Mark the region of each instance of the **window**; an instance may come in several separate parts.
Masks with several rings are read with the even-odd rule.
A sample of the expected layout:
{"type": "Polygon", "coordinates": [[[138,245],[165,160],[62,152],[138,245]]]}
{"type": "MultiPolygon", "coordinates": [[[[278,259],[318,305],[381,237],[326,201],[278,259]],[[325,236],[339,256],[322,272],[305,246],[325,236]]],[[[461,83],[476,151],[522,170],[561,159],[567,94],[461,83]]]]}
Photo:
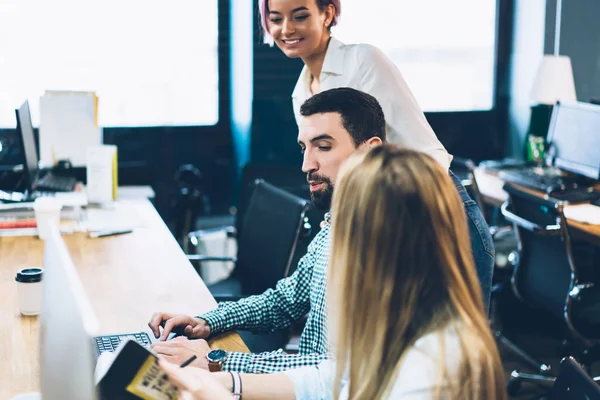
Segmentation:
{"type": "Polygon", "coordinates": [[[334,28],[334,35],[346,43],[368,43],[376,46],[386,53],[399,68],[424,111],[457,111],[490,110],[493,106],[496,32],[496,0],[393,0],[342,0],[342,16],[339,26],[334,28]]]}
{"type": "Polygon", "coordinates": [[[69,0],[1,0],[0,5],[0,103],[0,128],[11,128],[16,125],[14,111],[26,98],[30,100],[34,125],[39,123],[39,97],[47,90],[95,90],[99,97],[99,117],[101,125],[125,127],[138,126],[164,126],[213,125],[218,122],[218,68],[217,53],[218,23],[217,0],[103,0],[91,1],[69,0]]]}

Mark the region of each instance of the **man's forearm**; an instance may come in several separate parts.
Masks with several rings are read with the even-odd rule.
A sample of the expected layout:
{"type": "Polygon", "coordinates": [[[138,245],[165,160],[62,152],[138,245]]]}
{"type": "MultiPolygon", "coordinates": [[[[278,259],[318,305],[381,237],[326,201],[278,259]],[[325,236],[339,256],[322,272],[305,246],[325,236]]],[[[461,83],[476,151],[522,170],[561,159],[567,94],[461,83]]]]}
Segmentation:
{"type": "MultiPolygon", "coordinates": [[[[275,374],[241,374],[242,386],[242,398],[245,400],[276,400],[280,399],[287,400],[295,400],[294,386],[291,380],[283,373],[277,373],[275,374]]],[[[232,392],[232,376],[227,372],[214,373],[215,378],[229,391],[232,392]]]]}
{"type": "Polygon", "coordinates": [[[226,371],[235,371],[240,373],[259,374],[270,374],[307,366],[313,366],[318,364],[323,361],[331,358],[331,354],[308,354],[304,355],[296,354],[288,354],[281,350],[276,351],[250,354],[251,353],[241,353],[235,352],[229,353],[228,358],[222,367],[226,371]]]}
{"type": "Polygon", "coordinates": [[[277,284],[275,289],[269,289],[261,294],[248,297],[235,302],[220,302],[217,309],[198,316],[207,322],[212,333],[219,333],[227,330],[240,329],[250,330],[259,333],[268,333],[285,328],[308,312],[310,308],[310,287],[309,283],[312,265],[303,261],[291,277],[280,280],[277,284]]]}

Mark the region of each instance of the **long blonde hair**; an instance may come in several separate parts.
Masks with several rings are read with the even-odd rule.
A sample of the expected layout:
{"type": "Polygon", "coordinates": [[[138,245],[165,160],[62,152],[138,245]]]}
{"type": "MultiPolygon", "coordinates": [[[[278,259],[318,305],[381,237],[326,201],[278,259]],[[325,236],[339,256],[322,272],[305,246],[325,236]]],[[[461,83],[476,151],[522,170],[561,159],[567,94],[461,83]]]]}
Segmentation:
{"type": "Polygon", "coordinates": [[[497,349],[485,315],[480,285],[474,268],[464,208],[457,191],[447,173],[429,156],[410,150],[402,150],[390,145],[384,145],[363,153],[356,153],[343,166],[335,191],[332,210],[332,250],[330,254],[328,282],[328,300],[331,341],[336,353],[337,366],[334,396],[339,397],[343,378],[348,377],[349,399],[381,399],[389,395],[406,351],[422,336],[455,326],[462,357],[454,379],[448,378],[444,348],[440,351],[437,397],[441,397],[441,389],[450,390],[451,398],[470,399],[505,399],[503,374],[497,349]]]}

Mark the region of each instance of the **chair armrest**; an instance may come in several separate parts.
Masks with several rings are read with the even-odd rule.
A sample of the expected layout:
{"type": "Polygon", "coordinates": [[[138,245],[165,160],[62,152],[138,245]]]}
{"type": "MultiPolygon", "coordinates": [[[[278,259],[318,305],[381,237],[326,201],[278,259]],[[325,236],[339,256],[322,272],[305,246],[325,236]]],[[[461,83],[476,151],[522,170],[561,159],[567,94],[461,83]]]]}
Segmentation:
{"type": "Polygon", "coordinates": [[[225,232],[228,237],[235,237],[237,233],[235,226],[225,226],[221,227],[194,231],[188,233],[188,238],[190,239],[195,238],[199,238],[205,235],[221,232],[225,232]]]}
{"type": "Polygon", "coordinates": [[[238,260],[234,257],[218,257],[206,256],[200,255],[186,254],[187,259],[190,261],[205,262],[203,261],[209,262],[207,261],[228,262],[234,262],[234,263],[238,260]]]}
{"type": "Polygon", "coordinates": [[[547,236],[559,235],[561,226],[557,224],[555,225],[541,226],[525,219],[515,214],[508,210],[510,203],[511,202],[507,201],[502,204],[501,208],[501,212],[505,219],[510,222],[522,228],[534,233],[547,236]]]}

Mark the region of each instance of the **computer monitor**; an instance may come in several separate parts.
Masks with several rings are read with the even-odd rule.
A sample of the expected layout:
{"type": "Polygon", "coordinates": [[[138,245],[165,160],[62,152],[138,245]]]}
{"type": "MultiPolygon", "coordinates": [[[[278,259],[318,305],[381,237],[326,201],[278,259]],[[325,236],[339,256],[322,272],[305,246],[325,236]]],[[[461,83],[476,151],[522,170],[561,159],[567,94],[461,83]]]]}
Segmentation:
{"type": "Polygon", "coordinates": [[[94,381],[94,372],[96,361],[94,338],[98,330],[98,322],[57,226],[53,226],[45,242],[45,247],[43,264],[44,268],[40,342],[40,358],[42,399],[83,400],[93,400],[98,398],[94,381]]]}
{"type": "Polygon", "coordinates": [[[600,179],[600,105],[578,102],[557,102],[553,109],[550,124],[548,138],[549,148],[548,153],[552,160],[552,165],[560,169],[587,177],[596,180],[600,179]]]}
{"type": "Polygon", "coordinates": [[[22,150],[25,160],[24,165],[24,169],[27,176],[27,189],[31,192],[35,186],[39,171],[39,159],[34,134],[33,126],[31,120],[31,115],[28,101],[25,101],[19,109],[15,110],[17,122],[17,132],[21,138],[22,150]]]}

